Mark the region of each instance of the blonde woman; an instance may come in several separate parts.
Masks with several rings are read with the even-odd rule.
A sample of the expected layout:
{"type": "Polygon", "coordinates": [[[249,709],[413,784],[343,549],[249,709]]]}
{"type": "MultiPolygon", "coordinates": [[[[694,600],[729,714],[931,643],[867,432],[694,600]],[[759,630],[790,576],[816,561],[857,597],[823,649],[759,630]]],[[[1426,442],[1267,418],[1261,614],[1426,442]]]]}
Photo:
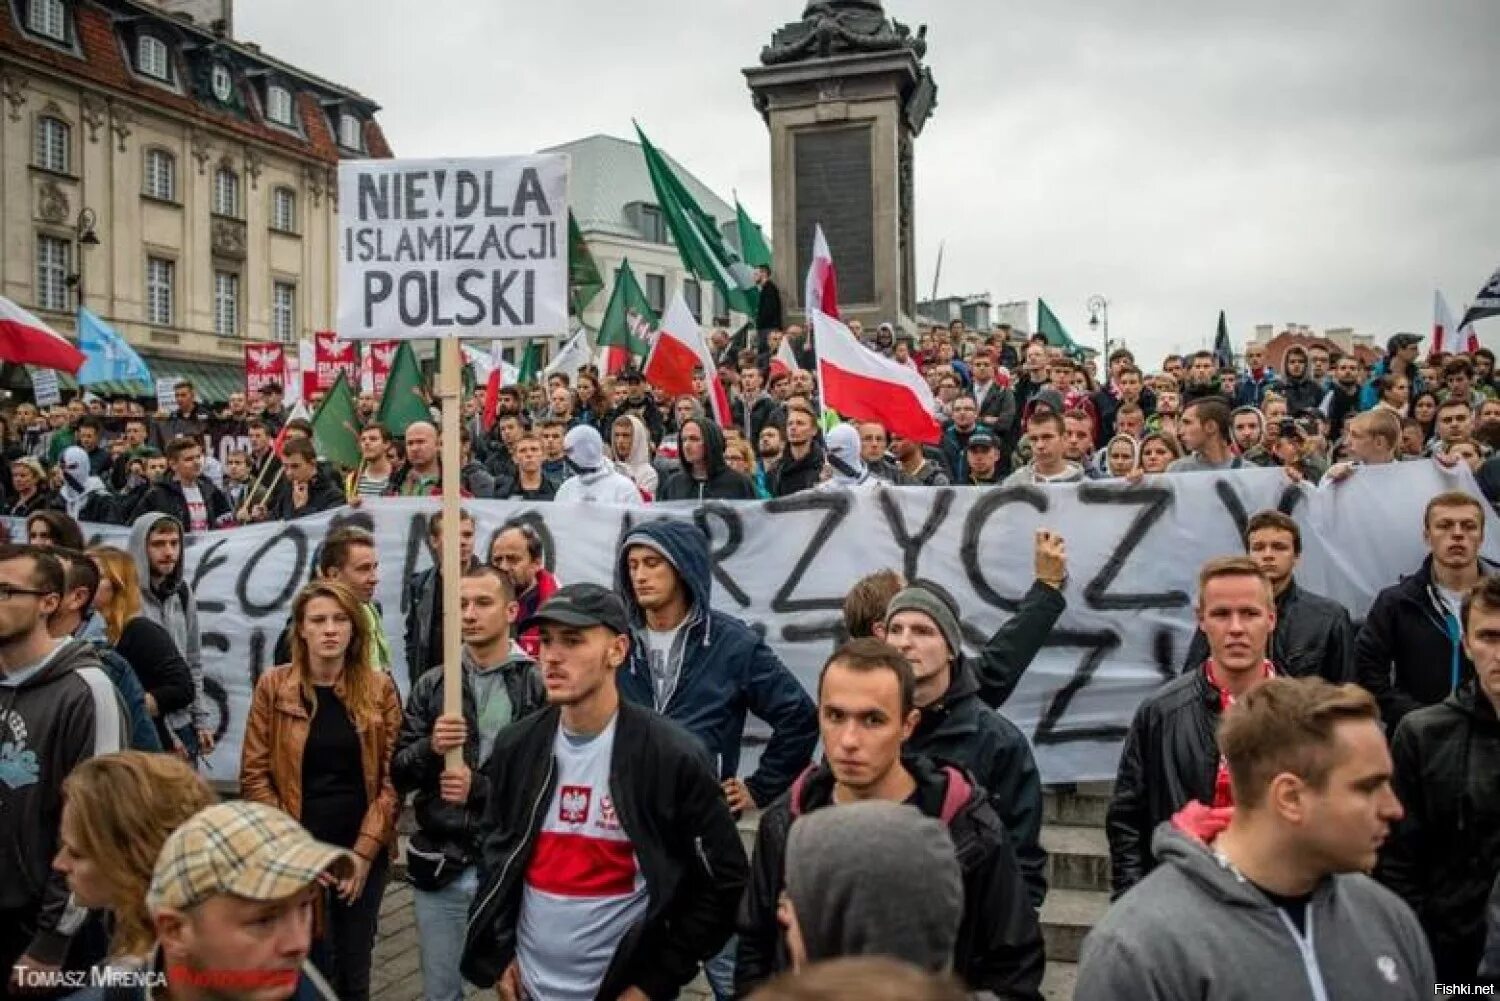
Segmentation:
{"type": "Polygon", "coordinates": [[[88,759],[75,767],[64,781],[59,850],[52,867],[65,876],[74,902],[84,908],[109,912],[113,927],[106,966],[131,968],[145,965],[156,936],[145,898],[159,852],[169,835],[182,823],[218,799],[205,781],[185,762],[170,755],[125,751],[88,759]]]}
{"type": "Polygon", "coordinates": [[[99,570],[100,581],[93,600],[93,608],[102,622],[103,633],[114,650],[129,663],[144,689],[146,711],[155,723],[162,748],[174,751],[185,759],[189,754],[178,731],[191,725],[190,712],[195,695],[190,667],[170,635],[162,625],[142,614],[139,580],[134,559],[122,549],[106,546],[96,546],[86,552],[99,570]]]}
{"type": "Polygon", "coordinates": [[[337,880],[327,907],[322,937],[314,946],[312,958],[344,1001],[363,1001],[369,997],[370,966],[376,927],[399,806],[389,767],[403,716],[400,701],[390,674],[371,669],[366,652],[370,630],[359,597],[342,583],[322,579],[306,586],[292,603],[291,663],[270,669],[257,681],[242,743],[241,792],[246,799],[271,805],[294,817],[318,840],[353,851],[355,865],[351,876],[337,880]]]}

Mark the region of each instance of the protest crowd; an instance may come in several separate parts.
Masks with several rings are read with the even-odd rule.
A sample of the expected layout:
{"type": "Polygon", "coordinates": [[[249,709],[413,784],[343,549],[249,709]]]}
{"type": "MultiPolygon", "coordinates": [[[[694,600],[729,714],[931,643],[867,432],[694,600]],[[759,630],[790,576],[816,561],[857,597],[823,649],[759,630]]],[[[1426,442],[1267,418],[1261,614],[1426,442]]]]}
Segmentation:
{"type": "Polygon", "coordinates": [[[708,536],[688,520],[642,521],[620,539],[612,588],[554,577],[531,522],[510,521],[479,551],[472,518],[428,522],[434,564],[406,582],[405,635],[388,635],[374,597],[381,569],[373,536],[348,525],[329,532],[252,697],[233,799],[219,801],[199,763],[212,746],[194,580],[184,572],[185,536],[436,494],[455,476],[466,498],[629,505],[785,498],[807,490],[1044,486],[1264,467],[1329,491],[1387,462],[1466,466],[1484,494],[1441,492],[1425,508],[1426,561],[1386,585],[1363,620],[1297,582],[1300,524],[1279,511],[1251,512],[1242,544],[1202,567],[1193,604],[1199,631],[1178,675],[1141,703],[1128,730],[1107,820],[1115,905],[1085,943],[1075,997],[1086,1001],[1219,997],[1413,998],[1500,974],[1500,580],[1479,557],[1490,502],[1500,499],[1500,395],[1493,352],[1420,356],[1420,337],[1397,333],[1377,365],[1294,346],[1274,372],[1261,350],[1169,356],[1153,368],[1122,347],[1094,366],[1042,338],[946,328],[851,330],[866,348],[921,374],[940,407],[941,439],[928,444],[825,411],[810,332],[784,322],[769,291],[757,324],[707,335],[716,369],[698,371],[694,394],[670,396],[635,368],[581,369],[465,395],[461,469],[443,469],[436,411],[344,386],[297,418],[275,383],[210,410],[183,381],[167,413],[125,398],[0,407],[0,496],[14,526],[0,558],[0,832],[0,953],[9,997],[59,996],[68,970],[118,974],[118,986],[79,983],[79,997],[210,997],[205,979],[233,971],[245,996],[367,999],[383,894],[397,862],[413,887],[425,998],[454,1001],[472,984],[513,1000],[670,999],[702,975],[717,998],[1038,998],[1047,964],[1038,914],[1048,892],[1040,777],[1028,740],[1004,705],[1064,610],[1069,554],[1060,531],[1030,538],[1036,580],[999,631],[975,646],[945,583],[887,571],[848,583],[841,642],[808,692],[755,630],[715,605],[708,536]],[[444,714],[442,574],[461,576],[463,711],[444,714]],[[752,770],[740,764],[748,716],[770,730],[752,770]],[[126,543],[88,545],[84,525],[126,527],[126,543]],[[442,566],[437,542],[457,530],[462,567],[442,566]],[[729,403],[728,421],[714,419],[715,380],[729,403]],[[748,853],[736,822],[758,817],[748,853]]]}

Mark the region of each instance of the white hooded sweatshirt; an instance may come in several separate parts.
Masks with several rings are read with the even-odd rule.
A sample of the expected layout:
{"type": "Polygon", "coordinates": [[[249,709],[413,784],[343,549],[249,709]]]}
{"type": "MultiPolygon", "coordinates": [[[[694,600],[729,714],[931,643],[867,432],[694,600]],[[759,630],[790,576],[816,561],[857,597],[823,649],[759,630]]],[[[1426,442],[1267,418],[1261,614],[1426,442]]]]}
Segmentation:
{"type": "Polygon", "coordinates": [[[556,490],[555,502],[586,502],[633,506],[638,506],[644,503],[639,490],[631,479],[616,471],[613,464],[604,458],[603,443],[598,431],[587,425],[579,425],[567,432],[564,441],[564,452],[568,463],[577,473],[566,481],[556,490]]]}

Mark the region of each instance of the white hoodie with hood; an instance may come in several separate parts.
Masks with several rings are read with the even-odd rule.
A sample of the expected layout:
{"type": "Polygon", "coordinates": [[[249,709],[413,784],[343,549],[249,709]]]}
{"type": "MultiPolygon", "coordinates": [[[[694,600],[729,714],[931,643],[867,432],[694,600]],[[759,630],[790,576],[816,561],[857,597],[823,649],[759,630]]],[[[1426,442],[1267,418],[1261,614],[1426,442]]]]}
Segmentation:
{"type": "Polygon", "coordinates": [[[568,463],[577,473],[566,481],[556,490],[555,502],[586,502],[633,506],[638,506],[644,503],[639,490],[630,478],[616,471],[613,463],[605,459],[602,440],[597,430],[587,425],[578,425],[567,432],[564,441],[564,452],[568,463]]]}
{"type": "Polygon", "coordinates": [[[66,506],[67,514],[76,520],[81,520],[81,513],[91,497],[97,495],[108,496],[108,491],[100,478],[92,475],[89,456],[83,448],[75,445],[64,449],[61,458],[63,481],[60,495],[66,506]]]}
{"type": "Polygon", "coordinates": [[[649,432],[643,421],[632,414],[625,414],[615,421],[628,421],[632,429],[631,449],[628,456],[616,456],[616,470],[629,478],[642,490],[653,497],[657,494],[660,481],[659,473],[651,461],[649,432]]]}
{"type": "Polygon", "coordinates": [[[818,485],[818,490],[847,489],[867,490],[878,489],[883,482],[871,473],[861,457],[861,444],[858,432],[852,424],[842,424],[829,431],[825,437],[825,457],[830,477],[818,485]]]}

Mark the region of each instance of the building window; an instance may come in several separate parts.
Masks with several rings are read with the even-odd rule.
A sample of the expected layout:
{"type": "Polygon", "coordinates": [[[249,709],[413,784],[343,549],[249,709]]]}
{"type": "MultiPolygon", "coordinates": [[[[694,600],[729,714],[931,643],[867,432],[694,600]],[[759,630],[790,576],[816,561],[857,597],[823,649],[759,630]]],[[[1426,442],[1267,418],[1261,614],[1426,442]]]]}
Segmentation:
{"type": "Polygon", "coordinates": [[[172,326],[173,316],[175,273],[175,262],[165,258],[149,257],[147,261],[146,290],[147,322],[156,326],[172,326]]]}
{"type": "Polygon", "coordinates": [[[279,187],[273,191],[272,216],[272,228],[281,232],[292,233],[297,232],[297,221],[296,194],[291,188],[279,187]]]}
{"type": "Polygon", "coordinates": [[[144,75],[163,81],[169,81],[171,77],[171,70],[167,45],[160,39],[151,35],[141,35],[137,43],[138,70],[144,75]]]}
{"type": "Polygon", "coordinates": [[[59,42],[67,42],[66,15],[64,0],[29,0],[27,26],[30,31],[59,42]]]}
{"type": "Polygon", "coordinates": [[[227,337],[237,336],[239,325],[240,278],[238,273],[226,271],[216,271],[214,281],[214,322],[216,335],[227,337]]]}
{"type": "Polygon", "coordinates": [[[292,125],[292,94],[286,87],[272,84],[267,89],[267,117],[273,122],[287,126],[292,125]]]}
{"type": "Polygon", "coordinates": [[[228,167],[221,167],[215,172],[213,194],[213,212],[218,215],[237,218],[240,213],[240,192],[239,179],[236,173],[228,167]]]}
{"type": "Polygon", "coordinates": [[[640,221],[643,238],[649,242],[664,244],[668,242],[665,226],[661,210],[658,206],[642,205],[640,211],[640,221]]]}
{"type": "Polygon", "coordinates": [[[176,201],[175,180],[175,158],[169,151],[158,149],[148,149],[145,154],[144,193],[150,197],[166,201],[176,201]]]}
{"type": "Polygon", "coordinates": [[[342,113],[339,120],[339,144],[347,150],[358,151],[363,151],[363,137],[362,124],[359,118],[349,113],[342,113]]]}
{"type": "Polygon", "coordinates": [[[37,118],[35,138],[35,165],[40,168],[59,173],[68,173],[70,165],[71,127],[65,122],[57,118],[43,115],[37,118]]]}
{"type": "Polygon", "coordinates": [[[664,276],[647,274],[646,279],[645,293],[649,304],[654,312],[659,316],[665,311],[665,294],[666,284],[664,276]]]}
{"type": "Polygon", "coordinates": [[[286,343],[295,341],[296,325],[296,286],[291,283],[278,281],[273,283],[272,318],[272,333],[275,340],[286,343]]]}
{"type": "Polygon", "coordinates": [[[211,86],[214,97],[222,103],[229,103],[233,95],[233,82],[230,72],[224,64],[214,64],[211,73],[211,86]]]}
{"type": "Polygon", "coordinates": [[[702,308],[702,293],[701,286],[697,280],[692,278],[685,278],[683,282],[682,291],[690,312],[696,320],[703,323],[702,308]]]}
{"type": "Polygon", "coordinates": [[[36,246],[36,300],[39,307],[47,310],[64,311],[68,310],[68,278],[71,273],[71,242],[65,239],[38,234],[36,246]]]}

